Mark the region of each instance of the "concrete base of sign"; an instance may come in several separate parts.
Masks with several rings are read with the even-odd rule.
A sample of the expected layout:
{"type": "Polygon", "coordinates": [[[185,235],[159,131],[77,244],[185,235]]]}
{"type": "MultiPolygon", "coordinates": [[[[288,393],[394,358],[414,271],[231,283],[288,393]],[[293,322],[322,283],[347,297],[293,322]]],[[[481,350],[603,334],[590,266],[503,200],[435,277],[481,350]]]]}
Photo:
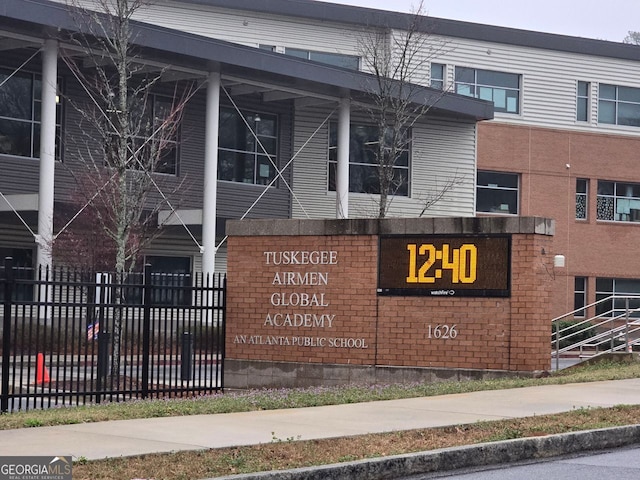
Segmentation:
{"type": "Polygon", "coordinates": [[[417,382],[430,383],[446,381],[486,380],[498,378],[531,377],[543,375],[544,372],[525,372],[447,368],[399,367],[302,363],[237,360],[225,360],[225,388],[234,389],[267,388],[296,388],[317,386],[360,385],[404,384],[417,382]]]}

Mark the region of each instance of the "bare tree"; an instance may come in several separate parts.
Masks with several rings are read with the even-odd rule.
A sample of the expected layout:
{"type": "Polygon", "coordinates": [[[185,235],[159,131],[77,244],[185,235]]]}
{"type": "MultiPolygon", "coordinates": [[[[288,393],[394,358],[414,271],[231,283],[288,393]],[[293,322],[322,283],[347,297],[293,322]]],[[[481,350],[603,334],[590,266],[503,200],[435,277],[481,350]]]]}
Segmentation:
{"type": "Polygon", "coordinates": [[[640,45],[640,32],[636,31],[628,31],[628,32],[627,36],[623,39],[623,43],[636,45],[640,45]]]}
{"type": "Polygon", "coordinates": [[[394,194],[406,186],[407,180],[396,167],[402,159],[406,157],[411,145],[410,129],[421,117],[425,115],[440,97],[436,95],[430,105],[418,100],[418,95],[423,92],[423,87],[416,85],[423,78],[432,58],[446,47],[443,43],[432,39],[428,33],[423,2],[422,0],[411,16],[405,30],[380,29],[364,32],[358,40],[364,68],[372,73],[374,79],[368,90],[373,99],[373,106],[367,111],[376,128],[377,138],[373,146],[379,195],[378,210],[379,219],[387,216],[394,194]]]}
{"type": "MultiPolygon", "coordinates": [[[[162,69],[150,69],[144,65],[136,48],[132,16],[145,5],[145,0],[95,0],[91,11],[81,9],[77,4],[68,4],[83,32],[71,39],[74,45],[62,57],[86,94],[86,100],[67,99],[81,119],[78,138],[69,138],[66,146],[73,148],[79,170],[74,173],[78,187],[76,198],[82,198],[85,204],[69,221],[67,234],[58,237],[58,244],[67,241],[78,244],[93,239],[91,231],[98,225],[107,240],[103,252],[113,255],[110,264],[115,272],[112,301],[117,304],[124,304],[122,282],[135,265],[140,252],[155,236],[149,232],[156,228],[155,215],[168,197],[180,191],[181,185],[173,185],[170,192],[163,192],[154,173],[175,169],[175,153],[177,134],[184,106],[193,89],[189,87],[177,89],[162,101],[154,94],[164,73],[162,69]]],[[[121,308],[115,308],[112,328],[113,344],[112,375],[118,375],[120,358],[121,308]]]]}

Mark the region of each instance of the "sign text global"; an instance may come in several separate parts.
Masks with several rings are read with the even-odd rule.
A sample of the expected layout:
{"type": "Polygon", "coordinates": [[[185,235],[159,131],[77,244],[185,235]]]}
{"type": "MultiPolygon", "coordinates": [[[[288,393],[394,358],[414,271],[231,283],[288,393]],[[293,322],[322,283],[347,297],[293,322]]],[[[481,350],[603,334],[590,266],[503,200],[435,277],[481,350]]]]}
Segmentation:
{"type": "Polygon", "coordinates": [[[331,298],[325,288],[330,286],[332,268],[338,265],[338,252],[334,250],[283,250],[283,251],[263,251],[264,268],[273,273],[270,282],[273,289],[269,294],[269,307],[262,323],[262,328],[273,329],[273,333],[263,334],[236,335],[233,343],[253,345],[265,345],[277,347],[293,346],[311,348],[346,348],[365,349],[369,347],[363,338],[342,337],[336,331],[339,327],[335,314],[331,312],[331,298]]]}

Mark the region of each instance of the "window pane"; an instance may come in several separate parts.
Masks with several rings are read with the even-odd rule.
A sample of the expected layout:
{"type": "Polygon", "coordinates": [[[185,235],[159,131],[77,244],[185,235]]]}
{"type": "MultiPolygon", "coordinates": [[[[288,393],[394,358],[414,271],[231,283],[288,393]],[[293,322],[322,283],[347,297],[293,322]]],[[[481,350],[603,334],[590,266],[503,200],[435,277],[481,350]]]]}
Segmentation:
{"type": "Polygon", "coordinates": [[[288,55],[305,59],[309,59],[309,51],[300,49],[290,48],[287,47],[285,50],[285,54],[288,55]]]}
{"type": "Polygon", "coordinates": [[[598,120],[600,123],[611,124],[616,124],[616,104],[610,101],[606,101],[600,100],[598,106],[598,120]]]}
{"type": "Polygon", "coordinates": [[[445,65],[441,64],[433,63],[431,65],[431,75],[430,79],[432,88],[440,89],[444,89],[444,83],[445,65]]]}
{"type": "Polygon", "coordinates": [[[269,184],[275,175],[275,170],[268,157],[260,156],[258,158],[258,162],[257,183],[263,185],[269,184]]]}
{"type": "Polygon", "coordinates": [[[640,198],[640,184],[620,183],[616,183],[616,195],[619,196],[625,197],[640,198]]]}
{"type": "Polygon", "coordinates": [[[506,111],[509,113],[519,113],[519,92],[515,91],[507,91],[507,104],[506,111]]]}
{"type": "MultiPolygon", "coordinates": [[[[376,153],[379,139],[377,127],[370,125],[362,125],[352,124],[350,128],[350,173],[349,188],[351,192],[375,194],[379,194],[380,190],[378,178],[376,153]]],[[[389,192],[392,195],[401,195],[408,196],[409,192],[408,184],[409,180],[409,152],[407,148],[399,152],[393,167],[394,180],[389,192]]],[[[329,129],[329,191],[335,191],[335,174],[337,155],[336,151],[337,135],[337,123],[331,122],[329,129]]],[[[408,135],[407,133],[405,145],[409,145],[408,135]]]]}
{"type": "Polygon", "coordinates": [[[499,190],[479,187],[477,190],[477,203],[476,210],[479,212],[511,214],[518,214],[518,192],[510,190],[499,190]]]}
{"type": "Polygon", "coordinates": [[[455,78],[456,82],[470,83],[474,84],[476,83],[475,74],[475,69],[462,67],[456,67],[455,72],[455,78]]]}
{"type": "Polygon", "coordinates": [[[478,177],[477,184],[480,186],[503,187],[518,189],[518,175],[516,174],[494,172],[478,171],[478,177]]]}
{"type": "Polygon", "coordinates": [[[324,52],[310,52],[310,59],[316,61],[321,62],[327,64],[350,69],[355,70],[359,70],[359,57],[346,55],[328,53],[324,52]]]}
{"type": "Polygon", "coordinates": [[[30,157],[32,156],[32,131],[31,133],[32,123],[13,120],[0,119],[0,153],[7,154],[30,157]]]}
{"type": "Polygon", "coordinates": [[[239,112],[228,108],[222,108],[220,112],[219,145],[219,157],[218,176],[220,180],[268,185],[275,175],[275,169],[264,152],[268,153],[275,164],[277,157],[277,116],[252,112],[239,112]],[[251,129],[257,130],[259,144],[251,129]]]}
{"type": "Polygon", "coordinates": [[[596,290],[599,292],[612,293],[613,291],[613,279],[609,278],[597,278],[596,281],[596,290]]]}
{"type": "Polygon", "coordinates": [[[577,101],[577,120],[580,121],[588,121],[588,99],[586,98],[578,98],[577,101]]]}
{"type": "Polygon", "coordinates": [[[380,192],[378,177],[375,166],[355,165],[350,165],[350,191],[355,192],[373,194],[379,194],[380,192]]]}
{"type": "Polygon", "coordinates": [[[258,146],[257,153],[264,154],[265,152],[272,155],[276,155],[276,145],[277,143],[275,138],[267,137],[259,137],[260,143],[262,147],[258,146]]]}
{"type": "Polygon", "coordinates": [[[474,96],[483,100],[489,101],[493,101],[496,112],[515,113],[519,113],[520,76],[515,74],[485,70],[478,70],[467,68],[456,68],[456,80],[455,89],[458,94],[469,96],[474,96]]]}
{"type": "Polygon", "coordinates": [[[260,122],[255,122],[257,134],[262,135],[276,137],[276,120],[274,117],[260,116],[260,122]]]}
{"type": "Polygon", "coordinates": [[[640,126],[640,104],[618,103],[618,113],[617,124],[620,125],[636,126],[640,126]]]}
{"type": "Polygon", "coordinates": [[[32,75],[27,75],[17,74],[7,80],[9,75],[4,73],[0,73],[0,112],[0,116],[18,119],[33,120],[32,109],[32,102],[33,98],[32,85],[32,75]]]}
{"type": "Polygon", "coordinates": [[[235,181],[235,168],[236,158],[239,154],[235,152],[221,150],[219,151],[218,170],[218,178],[221,180],[231,181],[235,181]]]}
{"type": "Polygon", "coordinates": [[[151,290],[154,304],[168,305],[189,305],[191,302],[191,293],[189,289],[185,288],[191,286],[191,259],[187,257],[146,256],[145,259],[146,263],[150,265],[151,275],[151,284],[155,287],[151,290]]]}
{"type": "MultiPolygon", "coordinates": [[[[583,309],[586,305],[586,277],[575,277],[574,288],[574,310],[583,309]]],[[[584,309],[575,313],[575,316],[581,317],[585,316],[584,309]]]]}
{"type": "Polygon", "coordinates": [[[599,98],[602,99],[612,100],[616,100],[616,87],[612,85],[600,84],[599,87],[599,98]]]}
{"type": "Polygon", "coordinates": [[[584,97],[588,96],[588,83],[583,81],[578,81],[578,83],[577,92],[578,96],[584,97]]]}
{"type": "Polygon", "coordinates": [[[177,145],[173,144],[174,145],[168,144],[162,151],[159,159],[155,169],[156,173],[172,174],[176,174],[177,154],[177,145]]]}
{"type": "Polygon", "coordinates": [[[636,103],[640,103],[640,89],[638,88],[626,87],[618,86],[618,101],[632,102],[636,103]]]}
{"type": "Polygon", "coordinates": [[[456,84],[456,93],[467,96],[471,96],[471,97],[475,96],[475,91],[474,87],[470,85],[460,84],[456,84]]]}
{"type": "Polygon", "coordinates": [[[507,73],[484,70],[477,70],[477,83],[480,85],[487,85],[517,89],[519,88],[519,75],[507,73]]]}
{"type": "Polygon", "coordinates": [[[598,194],[607,195],[613,195],[614,193],[614,182],[598,180],[598,194]]]}
{"type": "Polygon", "coordinates": [[[576,192],[586,194],[587,192],[587,182],[589,182],[585,179],[577,179],[576,182],[576,192]]]}
{"type": "Polygon", "coordinates": [[[434,79],[438,79],[442,80],[444,77],[444,70],[445,66],[442,64],[432,63],[431,66],[431,78],[434,79]]]}
{"type": "Polygon", "coordinates": [[[597,220],[614,220],[614,198],[608,197],[600,197],[600,195],[597,199],[597,220]]]}
{"type": "Polygon", "coordinates": [[[487,87],[478,87],[478,97],[483,100],[494,101],[496,108],[506,108],[506,94],[504,90],[500,91],[495,91],[495,97],[494,94],[494,89],[487,87]]]}

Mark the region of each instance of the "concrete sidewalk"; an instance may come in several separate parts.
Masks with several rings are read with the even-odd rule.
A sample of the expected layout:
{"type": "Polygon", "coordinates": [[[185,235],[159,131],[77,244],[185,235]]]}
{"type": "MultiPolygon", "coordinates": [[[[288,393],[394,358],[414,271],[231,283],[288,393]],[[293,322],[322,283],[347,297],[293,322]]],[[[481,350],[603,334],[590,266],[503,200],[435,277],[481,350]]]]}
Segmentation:
{"type": "Polygon", "coordinates": [[[544,386],[505,390],[488,391],[423,398],[284,410],[119,421],[0,431],[0,452],[4,455],[71,455],[75,458],[96,459],[183,450],[195,450],[264,443],[269,443],[275,439],[314,439],[470,423],[478,421],[522,417],[563,412],[582,407],[608,407],[623,404],[640,404],[640,379],[623,380],[577,384],[544,386]]]}

